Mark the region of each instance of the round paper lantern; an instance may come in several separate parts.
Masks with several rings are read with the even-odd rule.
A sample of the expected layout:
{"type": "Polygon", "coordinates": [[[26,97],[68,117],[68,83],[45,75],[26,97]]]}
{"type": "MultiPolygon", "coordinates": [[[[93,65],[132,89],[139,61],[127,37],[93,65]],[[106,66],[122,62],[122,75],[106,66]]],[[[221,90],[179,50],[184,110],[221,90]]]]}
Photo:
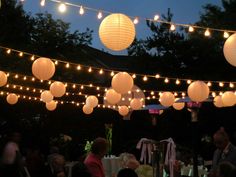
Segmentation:
{"type": "Polygon", "coordinates": [[[90,95],[92,96],[88,96],[86,100],[86,105],[87,105],[92,108],[95,108],[98,104],[98,100],[96,96],[90,95]]]}
{"type": "Polygon", "coordinates": [[[233,106],[236,102],[236,94],[235,96],[234,92],[230,91],[227,91],[223,93],[222,97],[222,101],[224,106],[233,106]]]}
{"type": "Polygon", "coordinates": [[[102,43],[108,48],[112,50],[117,51],[123,50],[127,48],[131,45],[134,40],[135,36],[135,27],[131,19],[125,15],[123,14],[112,14],[103,19],[103,20],[100,25],[99,30],[99,36],[102,43]]]}
{"type": "Polygon", "coordinates": [[[121,94],[117,93],[114,89],[111,89],[107,90],[107,91],[105,96],[107,101],[111,104],[115,104],[119,102],[121,98],[121,94]]]}
{"type": "Polygon", "coordinates": [[[224,45],[223,51],[224,53],[225,59],[226,57],[227,62],[234,66],[236,66],[236,33],[232,35],[226,40],[226,41],[224,45]]]}
{"type": "Polygon", "coordinates": [[[173,93],[169,92],[165,92],[163,93],[162,93],[159,100],[162,105],[166,107],[172,106],[173,105],[175,101],[175,97],[173,93]]]}
{"type": "Polygon", "coordinates": [[[177,110],[181,110],[185,107],[185,103],[183,102],[177,102],[176,103],[177,99],[173,105],[173,108],[177,110]]]}
{"type": "Polygon", "coordinates": [[[223,100],[222,102],[222,97],[220,96],[216,96],[213,101],[214,105],[219,108],[224,107],[223,100]]]}
{"type": "Polygon", "coordinates": [[[54,97],[61,97],[65,94],[66,90],[66,87],[65,86],[62,82],[57,81],[53,82],[50,86],[50,91],[54,97]]]}
{"type": "Polygon", "coordinates": [[[57,106],[57,102],[53,100],[49,102],[46,102],[46,108],[50,111],[54,111],[55,110],[57,106]]]}
{"type": "Polygon", "coordinates": [[[141,109],[143,105],[142,106],[142,101],[141,100],[137,98],[133,98],[130,102],[130,105],[133,110],[137,110],[141,109]]]}
{"type": "Polygon", "coordinates": [[[55,71],[55,66],[54,64],[50,59],[46,58],[39,58],[33,62],[32,68],[32,72],[35,77],[41,80],[47,80],[49,79],[54,75],[55,71]]]}
{"type": "Polygon", "coordinates": [[[129,113],[129,108],[126,106],[120,106],[118,111],[120,115],[125,116],[129,113]]]}
{"type": "Polygon", "coordinates": [[[189,86],[187,91],[188,95],[192,101],[199,102],[205,101],[208,98],[209,94],[210,91],[208,86],[207,85],[207,84],[202,81],[195,81],[193,82],[189,85],[189,86]]]}
{"type": "Polygon", "coordinates": [[[49,102],[53,100],[53,96],[50,91],[45,90],[45,92],[44,90],[41,94],[41,97],[42,101],[46,103],[47,102],[49,102]]]}
{"type": "Polygon", "coordinates": [[[18,96],[16,95],[17,94],[12,93],[8,94],[6,99],[9,104],[13,105],[17,103],[18,101],[18,96]]]}
{"type": "Polygon", "coordinates": [[[85,114],[91,114],[93,112],[93,108],[85,104],[82,109],[85,114]]]}
{"type": "Polygon", "coordinates": [[[112,84],[112,87],[115,91],[119,93],[124,94],[131,90],[134,84],[133,79],[127,72],[121,72],[117,73],[117,74],[113,76],[111,86],[112,84]]]}
{"type": "Polygon", "coordinates": [[[2,71],[0,71],[0,87],[4,86],[5,84],[6,86],[7,80],[7,75],[2,71]]]}

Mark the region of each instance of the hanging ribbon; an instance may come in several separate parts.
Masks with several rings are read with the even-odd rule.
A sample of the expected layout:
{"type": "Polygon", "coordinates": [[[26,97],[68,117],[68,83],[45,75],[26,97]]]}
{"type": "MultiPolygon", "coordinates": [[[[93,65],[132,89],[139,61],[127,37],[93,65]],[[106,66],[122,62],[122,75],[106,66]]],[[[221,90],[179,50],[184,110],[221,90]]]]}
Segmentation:
{"type": "Polygon", "coordinates": [[[146,143],[149,141],[151,142],[152,140],[145,138],[141,138],[136,147],[137,149],[141,149],[141,155],[140,160],[142,163],[143,161],[145,165],[148,158],[148,163],[151,163],[151,154],[153,146],[153,144],[151,143],[146,143]]]}

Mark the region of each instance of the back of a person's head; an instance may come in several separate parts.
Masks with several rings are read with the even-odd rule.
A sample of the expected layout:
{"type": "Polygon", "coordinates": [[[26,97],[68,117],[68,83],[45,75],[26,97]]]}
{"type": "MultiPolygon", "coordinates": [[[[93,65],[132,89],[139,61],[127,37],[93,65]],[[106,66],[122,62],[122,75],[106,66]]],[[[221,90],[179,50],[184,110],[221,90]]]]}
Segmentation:
{"type": "Polygon", "coordinates": [[[75,164],[72,168],[72,177],[91,177],[91,175],[88,170],[86,166],[81,162],[79,162],[75,164]]]}
{"type": "Polygon", "coordinates": [[[100,154],[101,152],[105,152],[108,146],[108,143],[106,139],[102,138],[98,137],[100,138],[96,138],[93,142],[92,146],[91,147],[91,152],[95,154],[100,154]]]}
{"type": "Polygon", "coordinates": [[[138,176],[135,171],[129,168],[123,168],[125,169],[121,169],[118,173],[117,177],[138,177],[138,176]]]}

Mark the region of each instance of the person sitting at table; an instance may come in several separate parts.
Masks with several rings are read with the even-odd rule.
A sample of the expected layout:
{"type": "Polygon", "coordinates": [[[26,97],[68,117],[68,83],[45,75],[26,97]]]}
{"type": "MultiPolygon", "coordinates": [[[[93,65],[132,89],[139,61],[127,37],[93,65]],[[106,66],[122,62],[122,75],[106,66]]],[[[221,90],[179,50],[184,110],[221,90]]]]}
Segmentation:
{"type": "Polygon", "coordinates": [[[102,138],[96,138],[93,142],[93,143],[91,147],[91,151],[86,158],[84,162],[84,163],[88,169],[92,177],[105,177],[104,169],[102,163],[101,159],[103,158],[106,153],[107,155],[108,149],[108,143],[106,139],[102,138]]]}
{"type": "Polygon", "coordinates": [[[117,177],[138,177],[138,176],[134,170],[129,168],[126,168],[122,169],[118,172],[117,177]]]}
{"type": "Polygon", "coordinates": [[[233,145],[231,143],[229,139],[228,135],[225,131],[224,128],[220,128],[214,135],[213,137],[215,145],[217,148],[215,152],[214,153],[212,165],[212,168],[208,176],[211,177],[217,176],[216,175],[217,169],[219,165],[223,162],[229,162],[233,165],[235,166],[236,164],[236,147],[233,145]]]}

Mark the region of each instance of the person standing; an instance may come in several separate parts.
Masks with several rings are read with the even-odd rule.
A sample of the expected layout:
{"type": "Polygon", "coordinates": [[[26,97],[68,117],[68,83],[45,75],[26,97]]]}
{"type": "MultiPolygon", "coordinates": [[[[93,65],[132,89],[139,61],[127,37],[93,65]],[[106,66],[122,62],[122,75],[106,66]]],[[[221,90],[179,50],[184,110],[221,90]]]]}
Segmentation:
{"type": "Polygon", "coordinates": [[[104,169],[102,163],[101,159],[103,158],[106,153],[107,155],[108,149],[108,143],[106,139],[102,138],[96,138],[93,143],[91,149],[91,151],[86,158],[84,162],[85,165],[90,173],[92,177],[105,177],[104,169]]]}

